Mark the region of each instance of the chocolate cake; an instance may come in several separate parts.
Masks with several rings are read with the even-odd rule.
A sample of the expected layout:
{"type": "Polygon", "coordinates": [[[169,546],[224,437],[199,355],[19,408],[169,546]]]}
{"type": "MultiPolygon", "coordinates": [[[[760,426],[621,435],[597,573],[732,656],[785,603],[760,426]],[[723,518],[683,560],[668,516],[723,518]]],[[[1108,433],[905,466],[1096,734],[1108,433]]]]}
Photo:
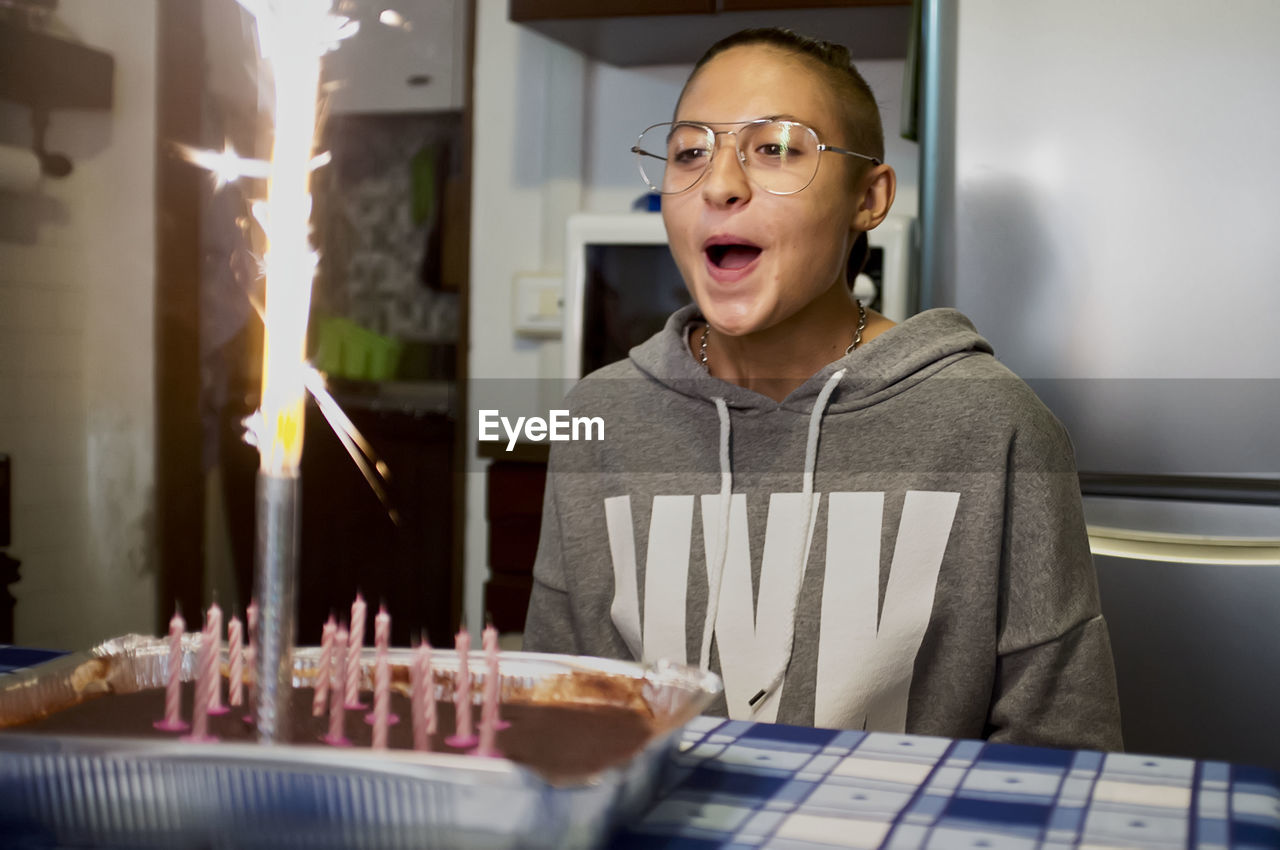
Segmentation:
{"type": "MultiPolygon", "coordinates": [[[[502,718],[510,725],[497,734],[498,755],[527,766],[547,778],[560,781],[590,775],[629,759],[644,746],[653,733],[651,716],[634,705],[516,702],[502,706],[502,718]]],[[[183,733],[158,732],[152,724],[164,716],[165,692],[161,687],[130,693],[87,693],[81,702],[11,728],[16,731],[65,735],[74,734],[179,739],[183,733]]],[[[288,735],[292,743],[321,745],[328,730],[329,716],[312,717],[313,689],[297,687],[292,694],[288,735]]],[[[244,705],[222,715],[209,717],[209,732],[221,741],[256,742],[256,734],[244,705]]],[[[389,748],[411,750],[413,743],[410,699],[396,690],[391,694],[391,713],[400,719],[389,731],[389,748]]],[[[453,702],[437,701],[437,731],[431,738],[431,751],[451,753],[469,752],[448,746],[445,739],[455,731],[453,702]]],[[[367,709],[345,711],[344,734],[353,747],[370,747],[372,725],[366,722],[367,709]]],[[[184,717],[189,719],[194,690],[192,682],[183,684],[184,717]]],[[[480,718],[478,704],[472,717],[480,718]]],[[[371,702],[369,692],[364,693],[365,702],[371,702]]],[[[227,700],[224,680],[224,705],[227,700]]]]}

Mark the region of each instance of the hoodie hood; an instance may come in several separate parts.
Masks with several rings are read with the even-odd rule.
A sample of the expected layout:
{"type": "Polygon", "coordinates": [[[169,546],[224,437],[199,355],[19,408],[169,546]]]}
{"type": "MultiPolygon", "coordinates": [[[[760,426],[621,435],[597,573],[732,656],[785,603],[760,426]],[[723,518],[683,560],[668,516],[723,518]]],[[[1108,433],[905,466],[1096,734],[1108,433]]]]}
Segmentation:
{"type": "Polygon", "coordinates": [[[709,401],[719,396],[732,409],[784,409],[808,413],[833,374],[842,369],[846,372],[826,404],[827,413],[838,413],[865,408],[906,390],[959,359],[976,354],[992,354],[992,348],[963,314],[947,307],[918,313],[820,370],[780,402],[709,375],[690,354],[686,342],[690,324],[701,320],[697,306],[690,304],[671,315],[662,331],[629,352],[630,361],[644,374],[684,396],[709,401]]]}

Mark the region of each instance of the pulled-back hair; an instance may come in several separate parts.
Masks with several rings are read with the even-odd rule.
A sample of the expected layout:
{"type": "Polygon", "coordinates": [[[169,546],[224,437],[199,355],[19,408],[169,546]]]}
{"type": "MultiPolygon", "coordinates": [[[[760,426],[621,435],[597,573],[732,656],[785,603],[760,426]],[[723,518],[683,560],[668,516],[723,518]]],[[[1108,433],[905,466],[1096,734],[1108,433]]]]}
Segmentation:
{"type": "Polygon", "coordinates": [[[843,141],[854,150],[884,161],[884,139],[880,113],[872,90],[852,63],[850,52],[845,46],[804,36],[785,28],[769,27],[745,29],[732,34],[713,44],[696,63],[681,93],[680,99],[705,64],[721,53],[738,46],[764,45],[810,59],[822,66],[829,80],[838,93],[838,99],[845,107],[844,124],[849,137],[843,141]]]}

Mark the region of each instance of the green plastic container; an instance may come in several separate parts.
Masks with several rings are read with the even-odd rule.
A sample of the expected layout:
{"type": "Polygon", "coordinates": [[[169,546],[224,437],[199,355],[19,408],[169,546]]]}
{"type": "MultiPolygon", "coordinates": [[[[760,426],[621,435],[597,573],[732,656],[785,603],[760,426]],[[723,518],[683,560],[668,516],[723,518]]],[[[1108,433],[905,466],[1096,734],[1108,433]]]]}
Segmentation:
{"type": "Polygon", "coordinates": [[[401,341],[366,329],[348,319],[337,317],[328,317],[318,321],[316,352],[311,360],[318,370],[330,376],[359,380],[384,381],[395,378],[403,345],[401,341]]]}

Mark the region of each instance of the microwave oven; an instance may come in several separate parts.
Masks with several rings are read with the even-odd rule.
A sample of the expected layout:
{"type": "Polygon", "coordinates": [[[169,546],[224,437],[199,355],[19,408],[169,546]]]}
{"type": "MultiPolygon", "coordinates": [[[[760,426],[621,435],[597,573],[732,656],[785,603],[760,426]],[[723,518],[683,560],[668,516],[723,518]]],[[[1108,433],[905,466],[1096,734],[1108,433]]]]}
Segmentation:
{"type": "MultiPolygon", "coordinates": [[[[692,301],[668,248],[667,238],[661,215],[650,212],[609,214],[579,213],[568,217],[564,276],[562,330],[564,377],[571,382],[609,363],[625,358],[629,350],[660,330],[671,313],[692,301]]],[[[892,215],[868,234],[869,257],[853,291],[865,305],[900,323],[915,310],[911,255],[913,218],[892,215]]]]}

